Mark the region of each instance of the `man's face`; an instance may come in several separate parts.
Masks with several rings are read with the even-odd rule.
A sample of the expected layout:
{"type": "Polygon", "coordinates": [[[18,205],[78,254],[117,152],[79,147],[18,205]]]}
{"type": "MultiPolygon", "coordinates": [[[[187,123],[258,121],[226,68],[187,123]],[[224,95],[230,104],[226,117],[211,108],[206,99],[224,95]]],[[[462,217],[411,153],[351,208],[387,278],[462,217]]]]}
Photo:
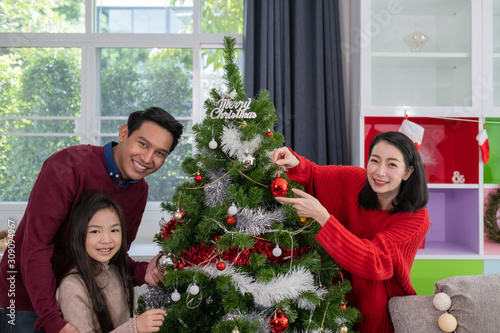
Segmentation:
{"type": "Polygon", "coordinates": [[[128,136],[128,129],[127,124],[121,127],[118,137],[120,143],[113,152],[116,164],[122,176],[120,182],[131,180],[139,180],[150,174],[154,173],[162,166],[170,151],[173,141],[173,135],[167,130],[155,123],[150,121],[144,121],[141,127],[128,136]]]}

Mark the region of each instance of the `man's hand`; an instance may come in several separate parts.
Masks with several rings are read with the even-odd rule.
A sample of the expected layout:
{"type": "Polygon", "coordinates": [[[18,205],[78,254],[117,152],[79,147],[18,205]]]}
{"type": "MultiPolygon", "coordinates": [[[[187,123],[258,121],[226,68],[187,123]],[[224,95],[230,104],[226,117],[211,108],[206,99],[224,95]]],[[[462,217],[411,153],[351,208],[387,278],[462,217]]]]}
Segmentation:
{"type": "Polygon", "coordinates": [[[76,327],[69,323],[67,323],[63,328],[63,329],[58,332],[60,333],[79,333],[78,329],[76,327]]]}
{"type": "Polygon", "coordinates": [[[277,197],[275,199],[282,204],[291,204],[296,211],[299,216],[308,218],[312,218],[318,222],[322,226],[324,226],[330,217],[330,214],[322,204],[314,197],[305,192],[298,189],[291,189],[295,194],[299,196],[299,198],[277,197]]]}
{"type": "Polygon", "coordinates": [[[161,253],[160,253],[154,257],[149,263],[146,270],[145,278],[145,282],[150,285],[153,286],[158,286],[163,284],[163,277],[165,273],[158,270],[156,266],[156,262],[161,253]]]}

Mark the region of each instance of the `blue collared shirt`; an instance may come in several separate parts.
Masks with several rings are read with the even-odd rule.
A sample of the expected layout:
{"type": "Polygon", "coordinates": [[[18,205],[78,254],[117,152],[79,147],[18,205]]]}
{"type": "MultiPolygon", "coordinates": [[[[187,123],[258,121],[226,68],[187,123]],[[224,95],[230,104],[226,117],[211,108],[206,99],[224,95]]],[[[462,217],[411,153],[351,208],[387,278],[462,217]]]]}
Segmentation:
{"type": "Polygon", "coordinates": [[[119,182],[121,177],[121,175],[116,165],[113,154],[112,148],[119,144],[113,141],[108,143],[104,147],[104,155],[107,168],[110,176],[120,188],[124,188],[129,187],[127,186],[131,184],[135,184],[139,181],[133,180],[126,181],[120,184],[119,182]]]}

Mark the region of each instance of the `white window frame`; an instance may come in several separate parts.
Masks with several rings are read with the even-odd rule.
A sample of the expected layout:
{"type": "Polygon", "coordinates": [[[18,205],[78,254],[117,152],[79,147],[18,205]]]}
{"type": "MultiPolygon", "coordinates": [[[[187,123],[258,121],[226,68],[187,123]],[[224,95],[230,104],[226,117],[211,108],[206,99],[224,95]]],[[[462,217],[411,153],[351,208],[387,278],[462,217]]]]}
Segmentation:
{"type": "MultiPolygon", "coordinates": [[[[237,34],[201,34],[201,0],[193,0],[193,34],[141,34],[95,33],[96,21],[94,7],[95,0],[87,0],[85,6],[86,14],[85,33],[0,33],[0,47],[72,47],[81,49],[81,117],[50,117],[52,119],[72,119],[76,121],[76,133],[65,134],[57,133],[7,133],[3,135],[31,136],[35,135],[52,136],[80,136],[82,144],[95,144],[99,130],[100,119],[117,119],[121,117],[105,117],[97,116],[95,110],[99,110],[99,98],[100,94],[98,82],[100,73],[100,49],[108,47],[127,48],[188,48],[193,50],[193,62],[192,117],[177,117],[178,120],[192,119],[193,124],[201,121],[204,116],[203,103],[201,99],[200,84],[202,68],[201,57],[202,49],[211,48],[222,48],[223,36],[230,36],[236,38],[236,48],[242,48],[243,40],[243,35],[237,34]]],[[[137,259],[146,259],[150,257],[155,246],[151,242],[155,233],[159,231],[158,222],[162,216],[160,202],[150,202],[147,205],[135,243],[131,250],[137,259]]],[[[0,230],[7,229],[8,219],[20,222],[28,202],[0,202],[0,230]]],[[[50,119],[49,117],[35,117],[32,118],[50,119]]],[[[9,118],[0,116],[0,121],[9,118]]],[[[128,117],[123,117],[124,123],[128,117]]]]}

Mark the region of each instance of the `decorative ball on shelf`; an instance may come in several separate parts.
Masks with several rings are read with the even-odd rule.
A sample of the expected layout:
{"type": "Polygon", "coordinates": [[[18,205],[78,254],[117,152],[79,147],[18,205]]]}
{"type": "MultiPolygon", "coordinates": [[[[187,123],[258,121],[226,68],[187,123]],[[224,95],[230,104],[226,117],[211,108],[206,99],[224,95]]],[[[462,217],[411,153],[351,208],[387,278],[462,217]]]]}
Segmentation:
{"type": "Polygon", "coordinates": [[[272,251],[273,256],[277,257],[277,258],[281,256],[282,254],[282,250],[277,243],[275,247],[272,251]]]}
{"type": "Polygon", "coordinates": [[[180,209],[178,208],[176,212],[174,213],[173,218],[177,221],[181,221],[183,219],[183,215],[180,209]]]}
{"type": "Polygon", "coordinates": [[[221,259],[216,265],[216,267],[219,271],[223,271],[226,267],[226,263],[221,259]]]}
{"type": "Polygon", "coordinates": [[[271,332],[276,333],[280,333],[285,332],[288,328],[289,324],[288,317],[278,309],[271,317],[269,323],[271,328],[271,332]]]}
{"type": "Polygon", "coordinates": [[[179,292],[178,292],[176,288],[172,293],[171,296],[171,300],[174,302],[176,302],[180,300],[181,296],[179,292]]]}
{"type": "Polygon", "coordinates": [[[163,254],[158,257],[156,262],[156,266],[161,272],[165,272],[168,266],[172,265],[173,267],[174,263],[172,259],[169,255],[165,254],[163,254]]]}
{"type": "Polygon", "coordinates": [[[348,328],[347,327],[343,322],[340,328],[339,327],[339,332],[342,333],[346,333],[348,332],[348,328]]]}
{"type": "Polygon", "coordinates": [[[159,223],[160,228],[163,228],[166,224],[167,223],[163,216],[162,216],[158,223],[159,223]]]}
{"type": "Polygon", "coordinates": [[[448,333],[453,332],[455,331],[458,325],[456,318],[452,315],[448,313],[443,313],[439,318],[438,322],[439,328],[443,331],[448,333]]]}
{"type": "Polygon", "coordinates": [[[277,197],[281,197],[286,195],[288,191],[289,186],[287,181],[279,176],[278,174],[277,177],[273,180],[269,186],[269,188],[273,196],[277,197]]]}
{"type": "Polygon", "coordinates": [[[199,286],[195,283],[194,283],[189,286],[188,290],[191,295],[196,295],[198,294],[200,290],[199,286]]]}
{"type": "Polygon", "coordinates": [[[434,295],[433,300],[433,304],[435,308],[441,311],[446,311],[450,309],[451,305],[451,300],[449,296],[446,294],[441,292],[434,295]]]}
{"type": "Polygon", "coordinates": [[[212,138],[212,139],[209,143],[209,148],[213,150],[217,148],[218,147],[218,143],[216,142],[214,138],[212,138]]]}
{"type": "Polygon", "coordinates": [[[229,226],[234,226],[236,222],[236,220],[233,216],[229,216],[228,218],[227,216],[226,223],[229,226]]]}
{"type": "Polygon", "coordinates": [[[234,203],[232,203],[232,204],[228,209],[228,214],[232,216],[236,215],[238,213],[238,209],[234,203]]]}
{"type": "Polygon", "coordinates": [[[267,137],[273,136],[273,133],[269,128],[266,134],[267,137]]]}
{"type": "Polygon", "coordinates": [[[203,177],[198,173],[200,172],[198,172],[195,177],[194,180],[196,183],[201,183],[203,181],[203,177]]]}

